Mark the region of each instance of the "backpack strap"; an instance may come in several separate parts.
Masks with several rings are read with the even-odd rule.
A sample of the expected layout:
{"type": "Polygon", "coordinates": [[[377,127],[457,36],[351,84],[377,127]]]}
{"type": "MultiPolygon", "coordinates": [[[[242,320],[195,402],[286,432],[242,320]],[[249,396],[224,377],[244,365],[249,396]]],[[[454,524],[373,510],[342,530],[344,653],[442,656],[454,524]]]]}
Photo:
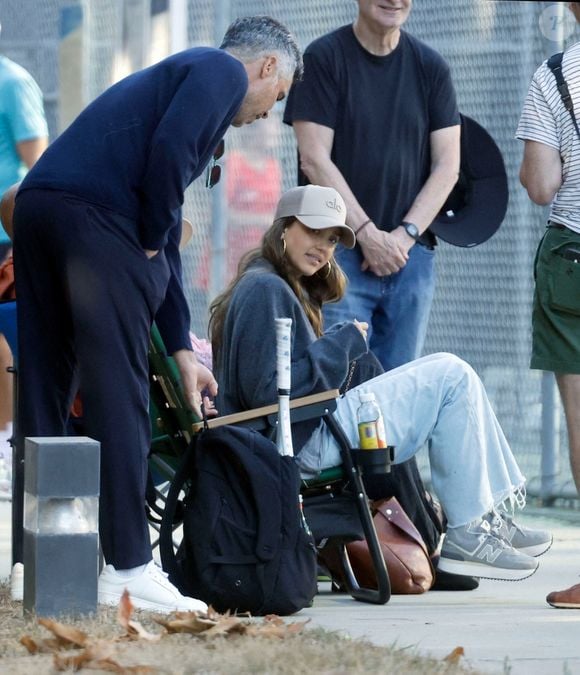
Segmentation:
{"type": "Polygon", "coordinates": [[[564,79],[562,70],[563,52],[560,52],[553,55],[548,59],[547,64],[555,77],[558,90],[562,101],[571,118],[578,137],[580,138],[580,130],[576,118],[574,110],[573,103],[566,80],[564,79]]]}

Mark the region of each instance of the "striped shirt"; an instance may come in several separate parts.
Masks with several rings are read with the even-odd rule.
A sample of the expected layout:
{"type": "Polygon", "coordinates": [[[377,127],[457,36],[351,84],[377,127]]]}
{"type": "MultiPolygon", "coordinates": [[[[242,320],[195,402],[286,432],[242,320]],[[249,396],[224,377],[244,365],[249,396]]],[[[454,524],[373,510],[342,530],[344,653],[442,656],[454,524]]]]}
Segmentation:
{"type": "MultiPolygon", "coordinates": [[[[551,205],[550,219],[580,233],[580,142],[569,113],[562,102],[557,86],[555,78],[546,61],[535,72],[526,98],[516,134],[517,139],[539,142],[559,150],[562,158],[562,184],[551,205]]],[[[565,51],[562,66],[563,75],[566,81],[573,101],[575,114],[580,125],[580,41],[565,51]]]]}

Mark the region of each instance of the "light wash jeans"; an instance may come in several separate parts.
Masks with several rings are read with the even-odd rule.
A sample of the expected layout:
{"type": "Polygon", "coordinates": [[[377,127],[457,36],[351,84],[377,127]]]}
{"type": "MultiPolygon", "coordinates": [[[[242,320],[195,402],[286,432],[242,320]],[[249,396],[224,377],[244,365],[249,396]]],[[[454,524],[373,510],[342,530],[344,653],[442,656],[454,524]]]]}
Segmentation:
{"type": "MultiPolygon", "coordinates": [[[[503,502],[523,501],[525,481],[490,404],[480,378],[466,362],[451,354],[439,353],[421,358],[379,376],[349,391],[339,399],[335,416],[343,428],[353,447],[358,447],[356,413],[360,404],[359,393],[366,391],[373,392],[384,416],[387,443],[395,446],[395,463],[400,463],[410,458],[427,442],[433,488],[445,511],[450,527],[457,527],[472,522],[503,502]]],[[[311,476],[321,470],[341,463],[339,445],[323,422],[299,453],[298,461],[304,476],[311,476]]]]}

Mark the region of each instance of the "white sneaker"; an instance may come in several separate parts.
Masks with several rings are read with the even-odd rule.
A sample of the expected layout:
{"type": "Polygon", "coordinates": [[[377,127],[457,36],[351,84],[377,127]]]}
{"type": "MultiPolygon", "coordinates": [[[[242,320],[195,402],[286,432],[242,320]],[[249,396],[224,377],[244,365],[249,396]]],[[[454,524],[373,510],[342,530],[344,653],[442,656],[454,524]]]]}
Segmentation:
{"type": "Polygon", "coordinates": [[[203,601],[184,596],[179,591],[168,579],[166,574],[151,560],[143,572],[134,577],[127,577],[119,574],[112,565],[106,565],[99,576],[98,585],[98,600],[100,604],[117,606],[125,589],[129,592],[131,602],[136,608],[168,613],[175,611],[188,611],[207,612],[208,607],[203,601]]]}
{"type": "Polygon", "coordinates": [[[13,565],[10,580],[10,587],[11,599],[20,603],[23,599],[24,571],[24,567],[22,563],[18,562],[13,565]]]}

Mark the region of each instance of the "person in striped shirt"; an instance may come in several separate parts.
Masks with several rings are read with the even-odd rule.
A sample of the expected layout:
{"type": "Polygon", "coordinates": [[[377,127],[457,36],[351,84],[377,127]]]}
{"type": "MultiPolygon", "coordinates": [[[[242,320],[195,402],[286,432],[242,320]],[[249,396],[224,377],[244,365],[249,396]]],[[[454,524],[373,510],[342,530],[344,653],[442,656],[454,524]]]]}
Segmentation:
{"type": "MultiPolygon", "coordinates": [[[[555,373],[566,416],[572,472],[576,487],[580,493],[580,130],[561,97],[554,74],[546,61],[536,70],[529,88],[515,137],[524,141],[524,152],[520,172],[520,180],[532,201],[541,206],[550,204],[548,226],[538,248],[534,265],[535,287],[532,323],[532,348],[531,367],[555,373]]],[[[580,112],[580,41],[569,47],[563,54],[562,73],[568,86],[573,106],[580,112]]],[[[580,608],[580,583],[566,590],[550,593],[547,602],[555,607],[580,608]]],[[[580,2],[569,2],[569,9],[580,23],[580,2]]]]}

